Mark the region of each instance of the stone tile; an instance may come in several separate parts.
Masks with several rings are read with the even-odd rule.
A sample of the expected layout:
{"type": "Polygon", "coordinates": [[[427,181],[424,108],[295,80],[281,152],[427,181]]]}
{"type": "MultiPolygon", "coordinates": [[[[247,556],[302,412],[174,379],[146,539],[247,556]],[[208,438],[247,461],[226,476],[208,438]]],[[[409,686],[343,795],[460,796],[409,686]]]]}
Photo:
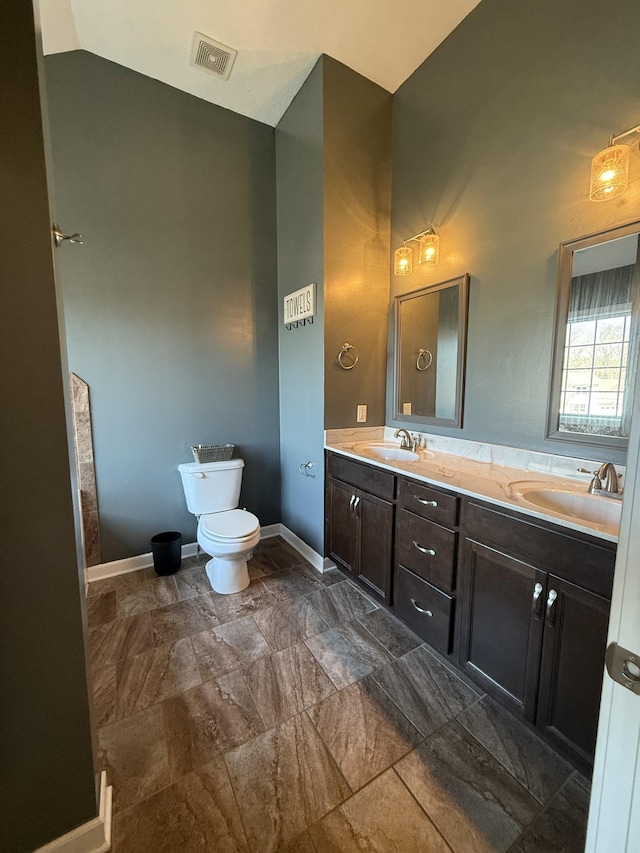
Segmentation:
{"type": "Polygon", "coordinates": [[[553,799],[544,811],[526,830],[510,850],[510,853],[561,853],[583,853],[586,839],[586,829],[589,806],[589,794],[575,779],[571,779],[553,799]]]}
{"type": "Polygon", "coordinates": [[[116,617],[116,590],[110,592],[106,592],[99,595],[93,596],[86,600],[87,612],[87,624],[90,629],[110,622],[114,621],[116,617]]]}
{"type": "Polygon", "coordinates": [[[89,645],[93,667],[100,667],[141,653],[154,646],[153,636],[149,614],[145,613],[105,624],[89,631],[89,645]]]}
{"type": "Polygon", "coordinates": [[[248,567],[250,578],[256,578],[271,574],[279,570],[269,556],[268,552],[264,551],[254,550],[253,555],[248,562],[248,567]]]}
{"type": "Polygon", "coordinates": [[[208,851],[219,853],[248,853],[248,848],[239,813],[223,759],[217,756],[211,763],[188,775],[136,806],[123,811],[116,816],[114,824],[114,849],[119,853],[201,853],[208,851]]]}
{"type": "Polygon", "coordinates": [[[532,820],[539,808],[537,801],[472,736],[455,721],[451,721],[422,745],[398,762],[395,769],[452,848],[455,853],[505,853],[524,827],[532,820]]]}
{"type": "Polygon", "coordinates": [[[278,602],[286,602],[322,589],[322,585],[305,571],[298,568],[287,569],[261,578],[262,583],[278,602]]]}
{"type": "Polygon", "coordinates": [[[254,614],[263,609],[272,606],[275,602],[274,598],[262,584],[260,579],[256,579],[246,589],[239,593],[228,595],[213,593],[211,595],[215,610],[221,623],[229,622],[242,617],[254,614]]]}
{"type": "Polygon", "coordinates": [[[247,616],[192,636],[192,642],[203,681],[213,679],[251,663],[266,655],[271,654],[270,648],[252,616],[247,616]]]}
{"type": "Polygon", "coordinates": [[[99,768],[107,771],[109,783],[113,785],[115,809],[131,805],[146,798],[167,785],[171,781],[161,708],[157,706],[98,730],[97,739],[98,754],[97,761],[99,768]]]}
{"type": "Polygon", "coordinates": [[[314,846],[308,831],[306,831],[280,849],[284,853],[317,853],[315,846],[314,846]]]}
{"type": "Polygon", "coordinates": [[[255,621],[273,650],[278,651],[327,629],[327,625],[315,610],[309,601],[304,598],[299,598],[292,601],[284,602],[255,614],[255,621]]]}
{"type": "Polygon", "coordinates": [[[177,588],[173,576],[159,577],[144,582],[128,590],[118,594],[118,617],[121,618],[148,611],[174,603],[178,600],[177,588]]]}
{"type": "Polygon", "coordinates": [[[317,851],[324,853],[396,853],[450,853],[450,849],[431,822],[393,770],[389,769],[312,827],[309,833],[317,851]]]}
{"type": "Polygon", "coordinates": [[[95,470],[93,461],[80,463],[77,465],[79,485],[82,497],[82,507],[84,511],[91,512],[97,512],[98,508],[97,501],[97,496],[95,470]]]}
{"type": "Polygon", "coordinates": [[[375,681],[369,677],[350,685],[319,703],[307,712],[353,790],[358,789],[414,748],[422,740],[419,733],[375,681]]]}
{"type": "Polygon", "coordinates": [[[199,566],[194,567],[181,570],[173,576],[176,584],[178,595],[178,599],[182,601],[193,598],[199,595],[211,593],[212,589],[204,568],[199,566]]]}
{"type": "Polygon", "coordinates": [[[340,689],[383,666],[391,660],[391,656],[360,623],[353,621],[340,628],[333,628],[306,640],[306,645],[337,688],[340,689]]]}
{"type": "Polygon", "coordinates": [[[270,730],[227,754],[225,758],[251,849],[255,853],[275,853],[282,850],[309,827],[345,799],[351,792],[319,736],[304,713],[270,730]]]}
{"type": "Polygon", "coordinates": [[[393,657],[399,657],[423,644],[423,640],[415,634],[390,612],[384,608],[380,607],[361,616],[359,620],[372,635],[390,652],[393,657]]]}
{"type": "Polygon", "coordinates": [[[117,718],[121,719],[200,683],[201,679],[190,638],[185,638],[173,643],[168,643],[136,656],[119,662],[117,668],[117,718]]]}
{"type": "Polygon", "coordinates": [[[151,567],[99,580],[93,581],[88,584],[87,596],[91,597],[115,590],[123,594],[127,591],[153,578],[156,575],[151,567]]]}
{"type": "Polygon", "coordinates": [[[266,727],[269,728],[300,712],[335,692],[335,687],[303,643],[287,648],[271,656],[262,658],[246,668],[246,679],[266,727]]]}
{"type": "Polygon", "coordinates": [[[207,682],[166,701],[163,708],[170,766],[174,779],[206,763],[218,754],[222,754],[245,742],[264,730],[263,723],[241,672],[237,671],[226,675],[215,681],[207,682]]]}
{"type": "Polygon", "coordinates": [[[183,601],[161,608],[152,611],[150,615],[152,627],[156,644],[172,641],[212,628],[219,624],[214,605],[210,595],[201,595],[196,598],[183,601]]]}
{"type": "Polygon", "coordinates": [[[458,716],[459,721],[517,780],[527,788],[540,803],[546,804],[572,772],[570,765],[559,756],[538,737],[513,716],[487,696],[458,716]]]}
{"type": "Polygon", "coordinates": [[[344,581],[345,577],[337,568],[325,570],[324,572],[319,572],[314,569],[308,570],[312,572],[314,577],[320,582],[322,586],[330,586],[344,581]]]}
{"type": "Polygon", "coordinates": [[[378,607],[347,582],[342,582],[321,590],[307,597],[315,609],[330,627],[338,627],[371,611],[378,607]]]}
{"type": "Polygon", "coordinates": [[[422,645],[375,673],[373,677],[395,702],[401,710],[424,736],[428,736],[448,720],[456,716],[479,698],[480,694],[471,689],[450,670],[438,662],[422,645]]]}
{"type": "MultiPolygon", "coordinates": [[[[87,567],[95,566],[101,563],[100,531],[99,516],[97,510],[89,511],[85,509],[83,504],[82,513],[82,519],[84,542],[85,559],[87,567]]],[[[82,505],[84,499],[81,497],[82,505]]]]}
{"type": "Polygon", "coordinates": [[[256,549],[258,553],[263,553],[267,555],[278,571],[290,569],[304,562],[304,558],[293,548],[280,537],[270,537],[261,543],[262,548],[256,549]]]}
{"type": "Polygon", "coordinates": [[[116,664],[109,664],[105,666],[93,668],[91,674],[91,681],[93,701],[93,724],[98,727],[114,722],[116,718],[116,664]]]}

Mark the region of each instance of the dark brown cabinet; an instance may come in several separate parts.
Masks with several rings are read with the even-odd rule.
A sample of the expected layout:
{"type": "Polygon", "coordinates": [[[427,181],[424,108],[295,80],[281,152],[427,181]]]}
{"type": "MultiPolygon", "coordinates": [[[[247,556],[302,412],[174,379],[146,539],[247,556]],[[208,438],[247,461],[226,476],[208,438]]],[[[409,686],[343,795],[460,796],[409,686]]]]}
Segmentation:
{"type": "Polygon", "coordinates": [[[397,614],[433,647],[446,654],[451,652],[455,606],[457,547],[458,534],[457,529],[459,501],[458,496],[406,478],[398,478],[398,502],[395,531],[394,587],[393,606],[397,614]]]}
{"type": "Polygon", "coordinates": [[[610,601],[551,575],[548,580],[544,639],[541,665],[540,690],[538,704],[537,725],[544,730],[547,736],[561,748],[577,756],[587,765],[592,761],[597,731],[598,713],[602,686],[603,664],[609,619],[610,601]]]}
{"type": "Polygon", "coordinates": [[[376,476],[385,473],[370,469],[373,476],[369,479],[369,469],[365,466],[335,457],[329,457],[327,489],[327,537],[329,554],[338,565],[352,574],[370,591],[386,603],[390,603],[391,593],[391,575],[393,544],[394,506],[392,502],[355,486],[353,482],[370,485],[374,489],[393,495],[395,484],[393,475],[388,475],[391,482],[376,476]],[[347,478],[347,482],[336,479],[330,474],[336,470],[347,478]],[[338,463],[333,465],[331,459],[337,459],[338,463]]]}
{"type": "Polygon", "coordinates": [[[529,522],[469,500],[465,507],[465,533],[461,569],[458,662],[488,692],[541,729],[552,743],[581,769],[588,771],[594,753],[615,555],[615,547],[579,534],[568,535],[542,522],[529,522]],[[484,542],[471,538],[482,534],[484,542]]]}
{"type": "Polygon", "coordinates": [[[327,455],[326,523],[327,549],[331,557],[435,649],[454,656],[458,666],[505,706],[537,727],[551,743],[579,768],[589,773],[595,742],[616,548],[614,544],[466,496],[331,453],[327,455]]]}

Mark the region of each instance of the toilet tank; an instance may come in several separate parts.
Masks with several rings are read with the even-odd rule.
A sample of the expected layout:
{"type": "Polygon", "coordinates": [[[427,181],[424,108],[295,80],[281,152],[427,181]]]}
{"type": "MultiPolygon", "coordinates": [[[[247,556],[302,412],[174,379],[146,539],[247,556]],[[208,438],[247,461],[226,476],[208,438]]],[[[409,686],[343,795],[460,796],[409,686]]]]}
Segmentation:
{"type": "Polygon", "coordinates": [[[199,464],[195,463],[183,463],[178,466],[181,476],[188,510],[195,515],[200,515],[224,511],[237,508],[239,499],[244,462],[241,458],[232,460],[199,464]]]}

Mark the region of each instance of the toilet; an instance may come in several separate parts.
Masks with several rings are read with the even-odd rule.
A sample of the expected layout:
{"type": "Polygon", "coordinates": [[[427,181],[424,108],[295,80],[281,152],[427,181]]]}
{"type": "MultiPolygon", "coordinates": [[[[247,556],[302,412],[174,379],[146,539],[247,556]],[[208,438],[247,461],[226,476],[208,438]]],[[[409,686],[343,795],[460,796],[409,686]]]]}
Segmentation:
{"type": "Polygon", "coordinates": [[[244,463],[243,459],[232,459],[227,461],[204,463],[184,463],[177,466],[181,476],[188,510],[198,517],[197,540],[203,551],[211,557],[205,567],[210,584],[214,591],[224,594],[238,593],[250,584],[247,561],[260,540],[260,524],[258,518],[250,512],[236,508],[238,504],[244,463]]]}

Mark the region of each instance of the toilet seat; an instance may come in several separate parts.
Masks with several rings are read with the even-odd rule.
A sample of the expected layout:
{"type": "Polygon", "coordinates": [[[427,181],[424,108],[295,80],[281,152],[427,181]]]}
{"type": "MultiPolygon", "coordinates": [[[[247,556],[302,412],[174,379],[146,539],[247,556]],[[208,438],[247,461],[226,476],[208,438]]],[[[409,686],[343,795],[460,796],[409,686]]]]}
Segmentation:
{"type": "Polygon", "coordinates": [[[202,531],[211,541],[227,542],[231,540],[238,543],[251,539],[259,529],[260,524],[258,518],[248,511],[236,509],[216,513],[212,513],[201,516],[200,521],[202,531]]]}

